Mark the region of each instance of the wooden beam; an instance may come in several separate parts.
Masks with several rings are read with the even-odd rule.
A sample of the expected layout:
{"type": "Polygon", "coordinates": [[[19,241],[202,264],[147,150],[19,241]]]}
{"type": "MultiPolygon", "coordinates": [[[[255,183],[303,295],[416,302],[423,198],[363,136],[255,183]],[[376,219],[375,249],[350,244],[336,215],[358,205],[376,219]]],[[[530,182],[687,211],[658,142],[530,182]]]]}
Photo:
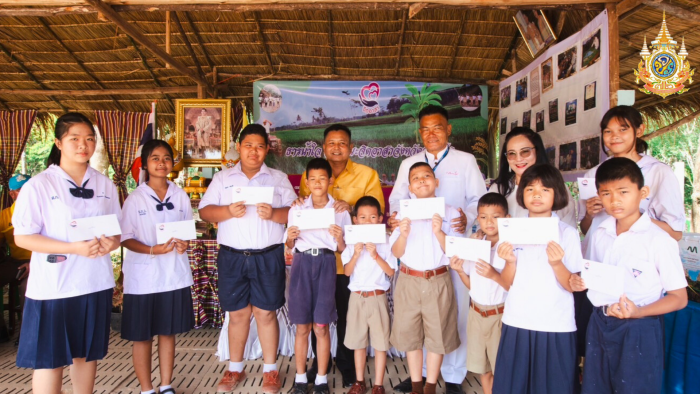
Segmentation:
{"type": "MultiPolygon", "coordinates": [[[[518,32],[517,28],[514,36],[511,41],[507,53],[506,51],[506,55],[504,58],[503,63],[499,69],[500,70],[507,70],[508,62],[513,54],[515,49],[518,44],[518,39],[521,37],[519,31],[518,32]]],[[[511,70],[507,71],[512,74],[511,70]]]]}
{"type": "Polygon", "coordinates": [[[667,133],[675,130],[687,124],[692,122],[700,116],[700,110],[699,110],[687,115],[679,120],[669,125],[641,137],[643,140],[648,141],[652,139],[660,136],[667,133]]]}
{"type": "Polygon", "coordinates": [[[663,104],[670,105],[670,103],[676,100],[681,99],[687,99],[692,96],[700,95],[700,90],[692,90],[681,95],[675,95],[665,98],[661,98],[660,96],[652,95],[635,102],[635,107],[639,110],[652,106],[663,104]]]}
{"type": "Polygon", "coordinates": [[[400,70],[403,44],[408,16],[408,10],[404,10],[402,14],[402,22],[399,34],[398,51],[397,62],[395,67],[394,76],[400,76],[400,70]]]}
{"type": "Polygon", "coordinates": [[[330,56],[331,70],[331,74],[336,74],[335,54],[335,50],[333,34],[333,24],[332,11],[328,9],[327,13],[328,19],[328,30],[329,40],[330,56]]]}
{"type": "Polygon", "coordinates": [[[566,20],[567,12],[566,10],[563,10],[559,12],[555,29],[555,33],[556,37],[560,36],[564,26],[566,20]]]}
{"type": "Polygon", "coordinates": [[[188,12],[183,12],[183,16],[184,16],[192,31],[193,32],[199,46],[203,53],[208,66],[212,70],[215,66],[209,55],[207,50],[196,26],[193,22],[188,12]]]}
{"type": "Polygon", "coordinates": [[[206,80],[202,80],[195,72],[181,63],[151,41],[147,37],[131,24],[124,19],[107,4],[100,0],[85,0],[105,15],[109,20],[120,28],[128,35],[145,47],[149,49],[153,53],[167,63],[170,63],[173,67],[199,84],[206,84],[206,80]]]}
{"type": "Polygon", "coordinates": [[[458,47],[467,18],[467,12],[463,10],[460,20],[460,24],[457,30],[453,39],[452,52],[450,66],[448,73],[449,77],[452,78],[454,66],[458,49],[458,47]]]}
{"type": "Polygon", "coordinates": [[[256,27],[257,34],[260,46],[261,45],[268,64],[270,74],[274,74],[274,67],[271,58],[269,50],[264,37],[259,19],[257,12],[253,12],[253,17],[256,27]]]}
{"type": "MultiPolygon", "coordinates": [[[[170,55],[171,53],[171,28],[172,24],[171,23],[171,11],[166,11],[165,14],[165,52],[170,55]]],[[[172,68],[171,64],[166,63],[166,68],[172,68]]]]}
{"type": "Polygon", "coordinates": [[[700,13],[695,12],[689,9],[656,0],[641,0],[644,5],[666,12],[666,14],[674,16],[680,19],[686,20],[695,23],[700,23],[700,13]]]}
{"type": "Polygon", "coordinates": [[[0,89],[0,94],[11,94],[37,96],[98,96],[121,95],[139,95],[166,94],[197,93],[199,86],[177,86],[175,87],[141,88],[121,89],[107,89],[85,90],[59,90],[37,89],[0,89]]]}
{"type": "MultiPolygon", "coordinates": [[[[156,86],[161,87],[163,86],[153,71],[147,63],[146,57],[137,45],[135,41],[129,36],[127,36],[131,43],[133,47],[139,56],[140,59],[143,66],[149,73],[156,86]]],[[[167,94],[163,94],[172,107],[175,108],[174,102],[172,100],[167,94]]]]}
{"type": "MultiPolygon", "coordinates": [[[[206,78],[200,63],[192,46],[182,25],[176,12],[172,12],[171,17],[172,21],[174,22],[180,33],[182,39],[197,69],[200,79],[206,81],[206,78]]],[[[209,85],[207,82],[207,88],[209,85]]]]}
{"type": "Polygon", "coordinates": [[[609,47],[609,73],[610,107],[617,106],[619,83],[620,78],[619,73],[620,60],[619,55],[619,30],[617,9],[617,5],[613,3],[606,4],[606,9],[608,13],[608,25],[609,47]]]}
{"type": "Polygon", "coordinates": [[[414,18],[417,14],[427,6],[428,6],[428,3],[423,2],[421,3],[414,3],[409,6],[409,19],[410,19],[414,18]]]}
{"type": "MultiPolygon", "coordinates": [[[[13,56],[11,52],[7,50],[5,46],[0,43],[0,50],[24,72],[32,81],[38,85],[43,89],[47,89],[47,87],[34,76],[34,75],[20,60],[13,56]]],[[[54,102],[62,109],[64,113],[69,112],[67,108],[54,97],[50,96],[48,97],[54,102]]]]}
{"type": "MultiPolygon", "coordinates": [[[[280,73],[275,75],[275,79],[282,80],[339,80],[356,81],[377,80],[392,81],[396,80],[413,82],[414,81],[426,81],[425,77],[394,76],[388,75],[342,75],[320,74],[302,74],[280,73]]],[[[475,84],[479,85],[498,86],[499,80],[493,80],[469,78],[461,78],[457,79],[447,78],[427,78],[430,82],[438,83],[475,84]]],[[[241,84],[241,79],[245,79],[246,84],[258,79],[270,76],[266,74],[232,74],[219,72],[218,75],[221,79],[228,79],[232,81],[237,78],[236,84],[241,84]]]]}
{"type": "Polygon", "coordinates": [[[642,4],[642,0],[623,0],[618,3],[616,7],[616,11],[618,15],[622,15],[638,7],[642,4]]]}

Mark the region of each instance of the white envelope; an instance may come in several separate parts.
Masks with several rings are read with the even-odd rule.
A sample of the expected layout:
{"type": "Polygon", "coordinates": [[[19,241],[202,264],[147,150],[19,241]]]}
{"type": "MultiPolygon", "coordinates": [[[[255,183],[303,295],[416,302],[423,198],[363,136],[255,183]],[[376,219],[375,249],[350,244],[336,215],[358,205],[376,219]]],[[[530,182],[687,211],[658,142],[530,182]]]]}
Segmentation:
{"type": "Polygon", "coordinates": [[[624,294],[624,283],[625,279],[623,267],[605,264],[583,259],[583,269],[580,275],[584,281],[587,288],[596,291],[618,298],[624,294]]]}
{"type": "Polygon", "coordinates": [[[457,256],[461,259],[475,262],[480,259],[490,264],[491,254],[491,242],[486,240],[474,239],[459,237],[447,236],[445,240],[446,254],[447,257],[457,256]]]}
{"type": "Polygon", "coordinates": [[[435,213],[439,214],[443,219],[445,216],[445,200],[441,197],[434,197],[436,198],[412,199],[400,200],[400,209],[401,217],[404,218],[408,217],[412,220],[431,219],[435,213]]]}
{"type": "Polygon", "coordinates": [[[580,200],[587,200],[594,197],[598,197],[597,189],[595,183],[595,178],[577,178],[580,200]]]}
{"type": "Polygon", "coordinates": [[[96,237],[98,238],[102,235],[109,236],[121,235],[121,229],[116,215],[111,214],[108,215],[89,217],[77,219],[73,219],[69,222],[68,233],[68,237],[71,242],[90,240],[96,237]]]}
{"type": "Polygon", "coordinates": [[[362,225],[345,225],[345,243],[348,244],[367,243],[382,244],[386,243],[386,224],[364,224],[362,225]]]}
{"type": "Polygon", "coordinates": [[[158,223],[156,226],[157,243],[162,244],[166,242],[171,238],[182,240],[182,241],[193,240],[197,238],[194,220],[184,220],[186,221],[181,221],[162,223],[158,223]]]}
{"type": "Polygon", "coordinates": [[[513,244],[546,244],[551,241],[559,243],[559,218],[553,217],[545,218],[498,218],[499,240],[513,244]]]}
{"type": "Polygon", "coordinates": [[[245,205],[254,205],[260,203],[266,203],[271,205],[273,203],[274,193],[274,187],[248,187],[236,186],[232,188],[232,203],[241,201],[245,201],[245,205]]]}
{"type": "Polygon", "coordinates": [[[335,223],[335,210],[331,208],[325,209],[303,209],[294,211],[292,217],[292,224],[289,226],[297,226],[301,230],[322,229],[326,229],[335,223]]]}

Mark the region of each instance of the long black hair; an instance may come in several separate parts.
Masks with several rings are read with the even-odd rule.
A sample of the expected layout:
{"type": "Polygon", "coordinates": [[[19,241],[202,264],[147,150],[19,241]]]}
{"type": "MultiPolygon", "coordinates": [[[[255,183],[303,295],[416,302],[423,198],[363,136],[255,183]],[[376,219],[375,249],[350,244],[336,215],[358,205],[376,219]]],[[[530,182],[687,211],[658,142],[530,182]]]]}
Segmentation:
{"type": "Polygon", "coordinates": [[[525,136],[532,143],[535,148],[536,160],[535,164],[548,164],[545,148],[541,136],[528,127],[516,127],[506,135],[501,151],[499,162],[499,173],[494,183],[498,185],[498,191],[501,195],[506,196],[510,195],[514,188],[514,179],[515,173],[510,171],[509,164],[507,160],[507,147],[510,140],[516,136],[525,136]]]}
{"type": "MultiPolygon", "coordinates": [[[[73,125],[80,124],[84,124],[90,127],[90,129],[94,131],[94,127],[92,123],[85,115],[75,112],[67,113],[59,117],[56,122],[55,129],[55,139],[61,140],[63,137],[73,125]]],[[[47,161],[47,166],[54,165],[60,165],[61,152],[54,142],[47,161]]]]}
{"type": "Polygon", "coordinates": [[[630,106],[617,106],[608,110],[603,117],[600,124],[601,132],[601,146],[606,155],[609,155],[604,143],[603,136],[604,131],[608,126],[609,122],[614,119],[620,124],[633,129],[635,140],[635,151],[640,154],[645,152],[648,148],[648,143],[635,135],[637,131],[643,124],[643,119],[641,113],[636,109],[630,106]]]}

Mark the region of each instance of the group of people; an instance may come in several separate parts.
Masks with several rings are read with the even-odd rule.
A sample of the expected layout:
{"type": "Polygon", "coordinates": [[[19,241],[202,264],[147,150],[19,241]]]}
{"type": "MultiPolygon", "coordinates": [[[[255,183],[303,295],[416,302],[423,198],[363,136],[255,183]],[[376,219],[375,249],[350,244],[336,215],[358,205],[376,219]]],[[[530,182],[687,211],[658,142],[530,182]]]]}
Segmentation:
{"type": "MultiPolygon", "coordinates": [[[[630,107],[613,107],[600,122],[603,148],[611,157],[585,176],[595,178],[599,196],[582,202],[577,219],[573,200],[558,170],[549,165],[540,135],[522,126],[507,134],[500,158],[499,176],[488,192],[473,155],[448,146],[452,129],[444,108],[430,105],[419,113],[419,129],[425,150],[402,161],[389,202],[392,213],[386,210],[377,171],[350,160],[351,132],[345,125],[332,125],[324,131],[324,157],[308,162],[298,197],[285,174],[264,164],[270,139],[262,125],[246,125],[237,144],[241,162],[215,174],[198,207],[201,219],[217,224],[219,302],[229,318],[229,362],[216,390],[229,393],[246,379],[244,349],[254,315],[263,355],[262,392],[273,394],[282,390],[277,364],[279,329],[276,311],[288,301],[289,321],[296,325],[295,348],[296,373],[290,394],[321,394],[330,393],[327,376],[331,362],[330,323],[337,322],[336,365],[350,394],[364,394],[366,390],[366,348],[374,348],[376,366],[372,394],[382,394],[387,351],[392,347],[406,354],[410,377],[393,388],[397,391],[434,394],[441,374],[448,394],[459,393],[468,370],[481,375],[484,393],[513,394],[574,393],[578,386],[577,359],[586,354],[582,393],[659,393],[663,366],[662,315],[686,306],[686,284],[677,246],[685,223],[682,198],[670,168],[645,154],[644,127],[640,113],[630,107]],[[559,217],[559,241],[543,245],[513,245],[499,238],[497,219],[509,217],[559,217]],[[623,267],[626,293],[618,299],[589,289],[579,275],[585,259],[623,267]],[[491,261],[467,261],[445,255],[446,236],[470,236],[491,242],[491,261]],[[400,200],[438,197],[445,198],[445,216],[413,221],[397,212],[400,200]],[[344,225],[379,224],[387,220],[386,243],[345,244],[344,225]],[[300,230],[295,220],[301,210],[334,209],[335,222],[328,229],[300,230]],[[231,203],[234,187],[274,187],[273,204],[231,203]],[[284,245],[294,251],[286,301],[284,245]],[[307,371],[309,336],[315,358],[307,371]],[[395,309],[392,317],[386,296],[391,290],[395,309]],[[577,229],[579,223],[586,236],[582,246],[577,229]],[[470,235],[475,222],[480,230],[470,235]]],[[[119,208],[118,192],[110,180],[87,165],[95,147],[95,132],[88,118],[74,112],[59,117],[48,169],[27,182],[18,197],[12,222],[17,245],[33,252],[17,365],[34,369],[33,388],[37,393],[60,393],[63,366],[70,365],[74,393],[92,393],[97,362],[107,354],[113,278],[109,253],[120,245],[127,249],[124,264],[124,302],[122,337],[133,342],[133,363],[143,394],[155,393],[151,378],[152,337],[158,336],[162,393],[176,393],[171,385],[176,335],[193,328],[190,267],[185,254],[188,242],[174,239],[158,245],[155,224],[192,218],[188,195],[166,179],[172,168],[172,149],[163,141],[150,141],[141,150],[146,179],[119,208]],[[66,229],[74,219],[110,214],[119,216],[123,235],[70,243],[66,229]]]]}

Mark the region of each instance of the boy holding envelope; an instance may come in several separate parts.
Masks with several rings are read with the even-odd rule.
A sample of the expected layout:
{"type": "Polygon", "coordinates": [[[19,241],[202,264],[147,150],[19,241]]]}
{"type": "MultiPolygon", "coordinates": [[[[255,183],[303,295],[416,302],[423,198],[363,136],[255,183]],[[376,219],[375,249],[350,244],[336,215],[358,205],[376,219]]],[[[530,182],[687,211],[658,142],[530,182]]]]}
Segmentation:
{"type": "Polygon", "coordinates": [[[332,170],[326,159],[314,158],[307,164],[305,182],[312,195],[303,204],[292,207],[289,211],[289,226],[286,235],[286,245],[295,251],[290,275],[289,302],[289,318],[291,323],[296,325],[295,347],[296,369],[296,378],[290,394],[306,394],[308,390],[306,367],[308,348],[308,339],[312,325],[317,338],[318,373],[314,383],[313,394],[328,394],[327,368],[330,357],[330,337],[328,325],[337,319],[335,300],[336,267],[335,252],[343,252],[346,247],[343,237],[344,226],[351,224],[350,216],[347,211],[336,213],[333,207],[335,201],[328,193],[329,186],[333,183],[332,170]]]}
{"type": "MultiPolygon", "coordinates": [[[[592,235],[592,259],[607,264],[622,267],[624,271],[624,294],[613,295],[589,289],[588,296],[594,307],[594,311],[588,326],[585,370],[582,390],[583,394],[601,394],[612,393],[633,394],[660,393],[662,384],[663,360],[663,327],[662,315],[684,308],[687,304],[686,281],[679,254],[677,242],[666,232],[656,225],[646,212],[640,212],[640,202],[648,197],[649,189],[644,183],[644,177],[637,163],[627,158],[611,158],[600,165],[596,173],[596,185],[599,196],[606,211],[611,217],[602,222],[592,235]]],[[[580,277],[572,276],[570,283],[575,291],[586,290],[586,285],[580,277]]]]}
{"type": "MultiPolygon", "coordinates": [[[[355,357],[356,380],[347,394],[364,394],[367,390],[364,378],[366,359],[366,350],[370,339],[375,352],[375,368],[376,374],[371,394],[385,394],[383,383],[387,353],[390,347],[390,318],[388,301],[386,293],[390,286],[390,280],[397,268],[397,263],[387,242],[388,237],[384,234],[384,242],[377,244],[370,242],[348,245],[341,256],[345,274],[350,277],[349,288],[351,292],[347,317],[348,325],[344,343],[349,349],[354,349],[355,357]]],[[[381,207],[378,200],[371,196],[364,196],[356,202],[352,219],[355,225],[378,225],[383,227],[381,207]]]]}
{"type": "Polygon", "coordinates": [[[505,266],[505,261],[496,254],[499,243],[499,237],[497,219],[509,217],[507,200],[503,195],[496,193],[488,193],[480,197],[477,208],[477,220],[484,235],[482,240],[469,242],[488,242],[491,251],[490,256],[490,263],[480,259],[476,262],[470,261],[465,265],[465,260],[456,255],[452,256],[450,260],[450,267],[457,272],[465,286],[470,289],[470,311],[467,324],[467,366],[468,370],[479,374],[483,389],[485,394],[492,394],[495,367],[501,333],[501,322],[507,291],[510,286],[502,279],[500,274],[505,266]]]}
{"type": "MultiPolygon", "coordinates": [[[[435,394],[437,380],[444,355],[458,348],[460,344],[457,328],[457,305],[452,280],[449,271],[449,261],[445,254],[445,239],[446,235],[457,236],[457,232],[451,226],[452,220],[460,217],[460,211],[445,204],[445,218],[435,213],[431,220],[413,220],[398,216],[399,224],[390,237],[393,255],[401,260],[400,273],[397,282],[394,296],[395,318],[391,336],[391,342],[397,350],[406,352],[411,380],[412,392],[419,394],[435,394]],[[427,370],[425,387],[422,380],[423,350],[424,345],[427,351],[427,370]]],[[[424,162],[419,162],[412,165],[408,172],[409,182],[409,191],[419,199],[435,198],[435,191],[439,182],[430,166],[424,162]]]]}

